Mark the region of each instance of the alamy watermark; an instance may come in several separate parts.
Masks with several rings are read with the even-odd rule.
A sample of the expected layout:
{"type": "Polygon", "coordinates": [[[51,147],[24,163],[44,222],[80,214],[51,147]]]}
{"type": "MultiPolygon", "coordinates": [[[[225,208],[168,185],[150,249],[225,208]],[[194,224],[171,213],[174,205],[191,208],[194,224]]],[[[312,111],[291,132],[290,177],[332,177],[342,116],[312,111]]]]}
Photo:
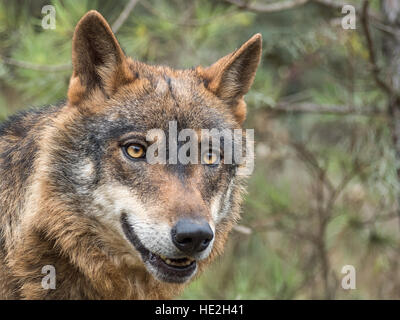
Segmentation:
{"type": "Polygon", "coordinates": [[[356,10],[354,6],[346,4],[346,5],[343,6],[341,12],[342,14],[346,14],[343,18],[342,16],[341,24],[342,28],[346,30],[351,29],[356,29],[356,10]]]}
{"type": "Polygon", "coordinates": [[[52,290],[56,289],[56,270],[54,266],[52,265],[46,265],[42,267],[41,273],[46,275],[42,278],[41,284],[43,289],[47,290],[52,289],[52,290]]]}
{"type": "Polygon", "coordinates": [[[341,273],[346,275],[342,278],[341,285],[341,287],[346,290],[355,289],[356,289],[356,271],[354,266],[350,265],[346,265],[342,267],[341,273]]]}
{"type": "Polygon", "coordinates": [[[45,15],[42,19],[41,22],[42,28],[45,29],[55,29],[56,27],[56,11],[54,6],[52,5],[46,5],[42,7],[41,13],[45,15]]]}
{"type": "Polygon", "coordinates": [[[254,166],[254,129],[201,129],[197,130],[193,129],[182,129],[178,132],[176,121],[170,121],[167,136],[164,130],[158,129],[152,129],[147,132],[146,139],[149,145],[146,151],[146,161],[150,164],[181,164],[185,165],[190,164],[207,164],[205,154],[212,153],[214,163],[232,164],[238,166],[237,175],[249,175],[253,172],[254,166]]]}

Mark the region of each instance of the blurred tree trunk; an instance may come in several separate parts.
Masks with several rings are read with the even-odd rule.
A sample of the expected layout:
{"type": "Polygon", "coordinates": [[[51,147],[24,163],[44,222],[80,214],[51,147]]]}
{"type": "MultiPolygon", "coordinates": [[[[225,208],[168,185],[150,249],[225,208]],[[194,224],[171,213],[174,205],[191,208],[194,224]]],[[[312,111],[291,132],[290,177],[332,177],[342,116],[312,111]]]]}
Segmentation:
{"type": "MultiPolygon", "coordinates": [[[[383,51],[387,64],[387,68],[390,78],[391,85],[393,92],[389,99],[388,111],[391,120],[392,132],[392,136],[395,149],[397,167],[396,167],[399,184],[400,184],[400,102],[399,98],[400,92],[400,0],[381,0],[381,4],[382,12],[387,24],[391,26],[395,32],[390,34],[386,34],[383,45],[384,46],[383,51]]],[[[400,222],[400,193],[398,196],[398,208],[399,224],[400,222]]]]}

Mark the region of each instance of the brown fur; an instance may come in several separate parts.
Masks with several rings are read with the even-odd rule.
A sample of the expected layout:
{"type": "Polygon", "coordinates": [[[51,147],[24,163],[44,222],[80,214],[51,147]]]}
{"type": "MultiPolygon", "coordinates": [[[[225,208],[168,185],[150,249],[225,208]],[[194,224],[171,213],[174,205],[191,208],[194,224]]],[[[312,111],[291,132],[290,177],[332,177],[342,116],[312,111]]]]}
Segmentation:
{"type": "MultiPolygon", "coordinates": [[[[67,103],[41,112],[28,113],[3,128],[0,137],[0,173],[3,178],[0,184],[0,299],[163,299],[173,297],[180,293],[185,285],[160,282],[148,273],[132,245],[114,229],[92,215],[84,214],[76,208],[69,195],[60,193],[58,181],[54,181],[52,174],[62,152],[62,146],[80,132],[76,125],[91,117],[108,117],[117,104],[139,98],[155,88],[152,79],[172,78],[191,84],[197,94],[210,103],[232,128],[239,128],[245,119],[246,107],[243,98],[251,86],[261,54],[261,35],[255,35],[238,50],[220,60],[208,68],[199,67],[194,70],[173,70],[167,67],[151,66],[130,59],[125,56],[106,21],[98,12],[90,11],[78,23],[73,39],[72,61],[74,70],[70,80],[67,103]],[[41,285],[42,276],[41,270],[44,265],[54,265],[57,273],[57,290],[44,290],[41,285]]],[[[196,169],[186,187],[182,187],[175,175],[166,173],[164,167],[155,165],[152,169],[151,185],[156,186],[160,195],[157,204],[161,209],[155,213],[154,219],[168,219],[171,226],[179,216],[195,213],[210,219],[210,211],[198,187],[202,182],[202,169],[196,169]]],[[[229,232],[238,218],[241,199],[241,189],[239,184],[233,191],[230,217],[217,224],[214,246],[210,256],[199,264],[200,271],[222,251],[229,232]]],[[[175,97],[181,113],[192,112],[190,103],[193,94],[188,92],[175,97]]],[[[110,176],[114,167],[121,166],[116,145],[110,161],[105,166],[110,176]]],[[[161,99],[166,114],[176,112],[176,105],[161,99]]],[[[122,109],[110,117],[116,121],[125,117],[122,109]]],[[[153,111],[156,118],[159,111],[153,111]]]]}

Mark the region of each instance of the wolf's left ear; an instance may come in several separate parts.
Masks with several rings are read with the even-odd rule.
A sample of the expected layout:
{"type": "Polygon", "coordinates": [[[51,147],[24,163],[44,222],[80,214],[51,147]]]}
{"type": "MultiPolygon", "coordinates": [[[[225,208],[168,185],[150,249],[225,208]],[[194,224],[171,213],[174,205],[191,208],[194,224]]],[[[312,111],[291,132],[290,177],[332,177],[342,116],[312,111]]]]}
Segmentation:
{"type": "Polygon", "coordinates": [[[72,59],[73,71],[68,92],[68,98],[71,104],[78,104],[84,99],[94,92],[100,92],[106,96],[112,95],[118,87],[134,80],[133,74],[130,70],[125,56],[121,48],[110,27],[101,14],[96,11],[92,10],[82,17],[76,27],[73,38],[72,47],[72,59]]]}
{"type": "Polygon", "coordinates": [[[256,34],[245,43],[237,50],[230,54],[220,59],[208,68],[204,69],[199,68],[198,71],[205,80],[206,87],[221,99],[231,106],[232,110],[237,121],[242,124],[246,116],[246,106],[243,97],[249,90],[253,82],[257,68],[261,58],[262,42],[262,38],[261,34],[256,34]]]}

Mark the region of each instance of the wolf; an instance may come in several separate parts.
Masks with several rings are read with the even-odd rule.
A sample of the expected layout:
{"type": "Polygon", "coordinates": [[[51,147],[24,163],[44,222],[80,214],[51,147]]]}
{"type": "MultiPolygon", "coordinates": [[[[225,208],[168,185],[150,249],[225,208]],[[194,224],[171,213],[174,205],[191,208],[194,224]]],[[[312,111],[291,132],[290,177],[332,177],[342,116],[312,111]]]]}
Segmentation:
{"type": "Polygon", "coordinates": [[[198,276],[215,257],[221,254],[229,233],[239,217],[246,176],[237,174],[240,164],[224,164],[222,154],[217,164],[212,150],[205,154],[205,164],[148,164],[145,156],[149,143],[145,138],[147,132],[153,129],[167,131],[170,122],[174,121],[178,129],[241,129],[246,115],[245,95],[252,84],[261,57],[262,37],[257,33],[239,48],[208,67],[200,66],[185,70],[177,70],[164,66],[154,66],[131,59],[125,55],[106,20],[96,11],[90,11],[77,23],[72,42],[72,73],[65,102],[20,113],[7,120],[0,129],[0,299],[169,299],[177,296],[190,281],[198,276]],[[54,287],[46,287],[43,282],[49,267],[54,268],[54,287]]]}

